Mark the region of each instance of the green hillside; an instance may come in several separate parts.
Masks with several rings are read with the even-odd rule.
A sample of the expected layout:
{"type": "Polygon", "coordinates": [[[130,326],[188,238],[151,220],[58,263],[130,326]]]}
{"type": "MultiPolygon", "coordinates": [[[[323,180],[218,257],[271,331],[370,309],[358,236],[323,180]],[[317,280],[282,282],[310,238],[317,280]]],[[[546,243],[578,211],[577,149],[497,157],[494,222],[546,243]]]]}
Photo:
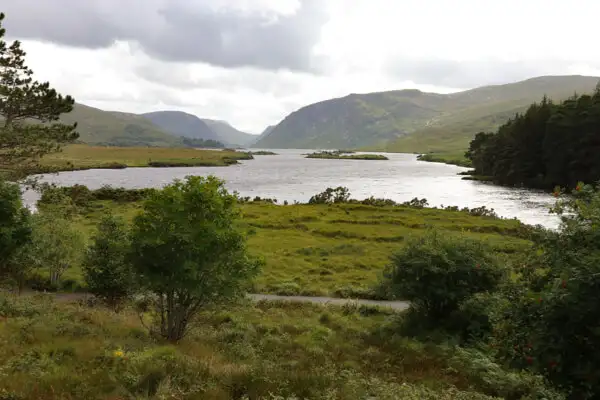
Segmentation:
{"type": "Polygon", "coordinates": [[[364,94],[352,94],[342,98],[329,100],[307,106],[291,114],[256,143],[255,147],[274,148],[365,148],[404,152],[455,151],[465,149],[477,131],[494,129],[516,113],[525,109],[533,102],[539,100],[545,95],[558,100],[576,93],[592,91],[599,78],[582,76],[544,76],[510,84],[489,86],[451,94],[424,93],[417,90],[405,90],[364,94]]]}
{"type": "Polygon", "coordinates": [[[212,131],[206,123],[195,115],[179,111],[158,111],[142,114],[140,114],[165,131],[177,137],[183,137],[199,139],[209,139],[219,141],[221,140],[216,133],[212,131]]]}
{"type": "Polygon", "coordinates": [[[80,135],[80,141],[90,144],[124,146],[172,146],[178,143],[179,139],[165,132],[144,117],[134,114],[106,111],[80,104],[76,104],[73,111],[68,114],[64,114],[61,119],[67,123],[78,122],[77,130],[80,135]]]}
{"type": "Polygon", "coordinates": [[[209,119],[203,119],[201,120],[206,123],[211,130],[216,134],[219,139],[219,141],[229,146],[247,146],[254,142],[257,138],[257,135],[254,135],[244,132],[238,130],[225,121],[209,119]]]}

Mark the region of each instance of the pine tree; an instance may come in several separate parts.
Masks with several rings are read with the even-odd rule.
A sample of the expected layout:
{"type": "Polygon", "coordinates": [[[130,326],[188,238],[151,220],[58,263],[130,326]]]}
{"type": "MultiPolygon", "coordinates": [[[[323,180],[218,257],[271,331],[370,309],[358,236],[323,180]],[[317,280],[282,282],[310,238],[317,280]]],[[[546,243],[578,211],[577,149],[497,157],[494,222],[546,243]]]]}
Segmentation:
{"type": "Polygon", "coordinates": [[[15,40],[10,46],[3,39],[6,30],[1,26],[5,16],[0,12],[0,168],[12,170],[16,175],[23,175],[37,166],[40,158],[47,154],[60,151],[63,144],[71,142],[77,139],[79,135],[75,132],[76,124],[70,125],[58,122],[60,115],[72,111],[75,100],[70,96],[64,97],[51,88],[48,82],[41,83],[33,79],[33,72],[25,63],[26,54],[21,48],[21,43],[15,40]]]}

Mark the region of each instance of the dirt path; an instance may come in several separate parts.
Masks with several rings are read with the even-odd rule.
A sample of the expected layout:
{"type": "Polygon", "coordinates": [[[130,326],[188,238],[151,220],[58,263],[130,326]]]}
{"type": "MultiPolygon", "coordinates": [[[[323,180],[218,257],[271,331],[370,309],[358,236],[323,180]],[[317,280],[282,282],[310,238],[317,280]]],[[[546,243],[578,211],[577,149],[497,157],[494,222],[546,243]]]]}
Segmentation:
{"type": "MultiPolygon", "coordinates": [[[[266,294],[249,294],[248,297],[255,301],[267,300],[272,301],[282,301],[305,302],[327,305],[328,304],[335,305],[354,304],[372,306],[377,306],[391,308],[397,310],[406,310],[409,306],[409,302],[403,301],[381,301],[362,299],[350,299],[310,296],[286,296],[266,294]]],[[[63,302],[69,302],[76,301],[91,297],[89,293],[54,293],[56,301],[63,302]]],[[[35,292],[28,291],[21,295],[33,295],[35,292]]]]}
{"type": "Polygon", "coordinates": [[[350,303],[355,303],[361,305],[388,307],[397,310],[406,310],[409,306],[409,302],[403,301],[381,301],[361,299],[349,299],[325,297],[301,296],[284,296],[265,294],[249,294],[249,297],[256,301],[264,300],[281,301],[310,302],[310,303],[325,304],[342,305],[350,303]]]}

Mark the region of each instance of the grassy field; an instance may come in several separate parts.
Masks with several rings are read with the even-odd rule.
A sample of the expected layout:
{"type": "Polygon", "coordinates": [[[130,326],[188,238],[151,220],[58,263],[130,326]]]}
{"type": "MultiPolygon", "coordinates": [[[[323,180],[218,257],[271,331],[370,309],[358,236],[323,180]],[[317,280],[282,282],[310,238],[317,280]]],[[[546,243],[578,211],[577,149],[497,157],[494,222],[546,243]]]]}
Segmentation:
{"type": "MultiPolygon", "coordinates": [[[[379,207],[356,204],[330,205],[291,205],[283,206],[253,202],[242,205],[242,217],[239,223],[248,233],[250,251],[266,260],[262,275],[255,282],[254,292],[295,295],[329,295],[339,297],[377,298],[381,295],[374,289],[391,254],[401,248],[407,237],[424,233],[427,228],[434,227],[446,231],[449,235],[462,233],[485,240],[501,256],[509,258],[514,253],[526,250],[529,246],[523,226],[517,221],[472,216],[464,212],[404,207],[379,207]]],[[[133,203],[116,203],[108,201],[97,201],[92,203],[78,220],[82,232],[91,233],[102,214],[108,210],[130,219],[138,212],[140,205],[133,203]]],[[[81,282],[81,272],[76,268],[68,271],[66,277],[81,282]]]]}
{"type": "Polygon", "coordinates": [[[113,147],[78,145],[69,145],[62,152],[50,155],[42,159],[42,166],[52,170],[73,170],[99,168],[145,167],[152,166],[160,167],[183,166],[225,166],[237,163],[239,160],[252,159],[251,155],[243,152],[214,150],[200,150],[188,148],[132,147],[113,147]]]}
{"type": "Polygon", "coordinates": [[[279,302],[234,305],[202,313],[187,337],[177,345],[170,345],[149,337],[138,316],[130,309],[116,314],[97,306],[91,307],[62,300],[54,301],[51,295],[26,296],[15,300],[0,293],[0,338],[3,350],[0,354],[0,398],[25,400],[76,399],[216,399],[324,399],[398,399],[483,400],[507,393],[521,381],[488,361],[484,364],[458,349],[425,344],[393,334],[399,316],[372,308],[348,306],[338,308],[329,306],[279,302]]]}

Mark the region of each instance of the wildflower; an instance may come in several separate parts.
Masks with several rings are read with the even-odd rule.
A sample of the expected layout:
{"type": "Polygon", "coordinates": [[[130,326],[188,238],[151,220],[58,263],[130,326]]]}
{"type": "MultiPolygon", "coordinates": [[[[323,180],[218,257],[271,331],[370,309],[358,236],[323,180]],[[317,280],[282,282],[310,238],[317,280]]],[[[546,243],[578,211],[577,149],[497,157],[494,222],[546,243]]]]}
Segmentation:
{"type": "Polygon", "coordinates": [[[117,358],[123,358],[125,354],[124,353],[123,351],[119,349],[120,350],[116,350],[113,352],[113,356],[117,358]]]}
{"type": "Polygon", "coordinates": [[[577,191],[580,191],[582,189],[581,185],[577,185],[576,188],[577,191]]]}

